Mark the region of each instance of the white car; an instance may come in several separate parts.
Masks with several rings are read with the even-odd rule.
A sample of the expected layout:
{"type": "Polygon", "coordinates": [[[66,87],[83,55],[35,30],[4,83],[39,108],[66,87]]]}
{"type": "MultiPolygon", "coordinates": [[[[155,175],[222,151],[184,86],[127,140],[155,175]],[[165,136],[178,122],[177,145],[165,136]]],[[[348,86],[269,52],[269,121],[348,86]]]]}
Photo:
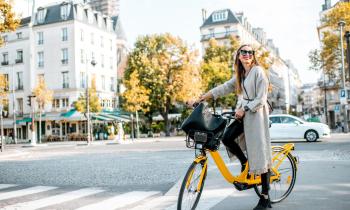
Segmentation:
{"type": "Polygon", "coordinates": [[[288,139],[286,138],[295,139],[305,139],[309,142],[314,142],[318,140],[316,139],[323,138],[330,138],[330,130],[327,124],[312,122],[308,122],[298,117],[286,114],[277,114],[275,115],[270,115],[269,117],[271,125],[270,129],[270,133],[271,139],[288,139]]]}

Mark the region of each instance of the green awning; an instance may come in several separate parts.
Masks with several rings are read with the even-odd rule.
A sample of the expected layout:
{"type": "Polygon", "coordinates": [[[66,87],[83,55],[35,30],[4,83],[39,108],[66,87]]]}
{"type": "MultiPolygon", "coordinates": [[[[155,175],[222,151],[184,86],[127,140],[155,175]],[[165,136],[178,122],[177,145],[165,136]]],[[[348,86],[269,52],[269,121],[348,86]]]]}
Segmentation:
{"type": "Polygon", "coordinates": [[[60,116],[63,117],[68,118],[72,116],[76,111],[75,109],[72,109],[67,112],[61,114],[60,116]]]}
{"type": "Polygon", "coordinates": [[[104,116],[98,115],[94,115],[91,117],[93,120],[106,121],[114,121],[112,120],[114,119],[110,118],[104,116]]]}
{"type": "Polygon", "coordinates": [[[19,120],[16,120],[16,124],[25,123],[27,123],[32,122],[32,118],[27,117],[19,120]]]}

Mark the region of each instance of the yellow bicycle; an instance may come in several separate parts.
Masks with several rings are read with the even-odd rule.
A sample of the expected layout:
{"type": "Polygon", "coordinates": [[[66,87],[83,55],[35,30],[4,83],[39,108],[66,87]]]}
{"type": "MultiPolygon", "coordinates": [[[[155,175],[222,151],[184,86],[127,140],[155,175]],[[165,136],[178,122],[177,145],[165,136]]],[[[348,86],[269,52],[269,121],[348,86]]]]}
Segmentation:
{"type": "MultiPolygon", "coordinates": [[[[249,166],[247,165],[244,171],[235,176],[230,172],[218,151],[221,139],[225,128],[231,120],[234,120],[234,112],[226,112],[219,115],[208,114],[208,112],[204,111],[203,104],[200,104],[184,122],[181,128],[187,133],[186,142],[186,147],[195,149],[196,158],[190,166],[183,180],[178,197],[177,209],[182,210],[189,209],[194,210],[199,202],[204,186],[207,173],[208,163],[207,153],[210,154],[223,177],[239,191],[253,188],[259,196],[261,192],[261,179],[259,175],[249,174],[249,166]]],[[[270,198],[272,203],[276,203],[281,201],[287,197],[291,192],[294,186],[296,179],[297,167],[298,161],[296,157],[292,155],[291,151],[294,150],[294,144],[290,143],[281,146],[272,146],[273,166],[271,169],[270,186],[270,198]]]]}

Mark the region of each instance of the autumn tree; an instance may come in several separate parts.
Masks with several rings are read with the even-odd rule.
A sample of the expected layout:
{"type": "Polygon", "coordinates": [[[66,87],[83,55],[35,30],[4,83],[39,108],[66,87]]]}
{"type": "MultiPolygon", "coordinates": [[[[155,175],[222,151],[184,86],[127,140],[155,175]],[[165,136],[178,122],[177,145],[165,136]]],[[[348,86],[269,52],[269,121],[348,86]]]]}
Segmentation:
{"type": "Polygon", "coordinates": [[[128,64],[125,73],[125,83],[128,89],[124,95],[124,99],[126,102],[125,108],[129,110],[137,108],[142,110],[149,115],[158,111],[164,119],[166,127],[166,135],[170,136],[170,122],[168,116],[171,107],[178,103],[182,103],[199,96],[201,84],[197,65],[196,64],[197,52],[185,44],[180,38],[167,34],[161,34],[159,35],[148,35],[139,37],[135,44],[135,47],[129,55],[128,64]],[[133,101],[136,96],[140,106],[136,107],[133,101]],[[137,78],[138,82],[132,81],[137,78]],[[137,84],[138,88],[133,88],[137,84]]]}
{"type": "Polygon", "coordinates": [[[34,89],[33,91],[37,104],[39,112],[39,143],[41,143],[42,125],[41,126],[42,117],[42,113],[44,112],[46,104],[51,102],[53,97],[53,91],[49,90],[46,85],[44,78],[39,78],[38,84],[37,85],[34,89]]]}
{"type": "MultiPolygon", "coordinates": [[[[101,111],[102,109],[100,103],[99,97],[97,96],[96,85],[96,81],[95,77],[94,77],[91,82],[91,85],[88,91],[89,97],[89,105],[90,109],[89,111],[93,113],[97,113],[101,111]]],[[[78,99],[78,100],[74,102],[74,106],[77,111],[82,113],[86,113],[87,109],[86,108],[86,94],[81,94],[78,99]]]]}
{"type": "MultiPolygon", "coordinates": [[[[338,22],[343,21],[347,23],[344,28],[343,32],[350,30],[350,2],[338,2],[321,20],[321,24],[319,28],[320,32],[321,42],[321,48],[312,50],[309,53],[309,59],[311,64],[310,69],[318,71],[323,70],[328,76],[332,80],[338,84],[341,77],[341,61],[340,38],[338,22]]],[[[346,49],[346,44],[344,41],[344,49],[346,49]]],[[[344,37],[344,34],[340,35],[344,37]]]]}
{"type": "MultiPolygon", "coordinates": [[[[1,0],[0,1],[0,33],[3,33],[12,31],[16,30],[20,22],[20,21],[16,16],[12,9],[11,1],[1,0]]],[[[1,47],[4,43],[4,41],[2,37],[0,35],[0,45],[1,47]]]]}

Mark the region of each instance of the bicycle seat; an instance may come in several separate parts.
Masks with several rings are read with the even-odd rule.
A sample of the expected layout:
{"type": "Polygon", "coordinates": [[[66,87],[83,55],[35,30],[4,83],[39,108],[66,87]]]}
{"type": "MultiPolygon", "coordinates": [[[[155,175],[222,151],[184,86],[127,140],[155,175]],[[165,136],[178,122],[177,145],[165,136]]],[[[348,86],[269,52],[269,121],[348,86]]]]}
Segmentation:
{"type": "Polygon", "coordinates": [[[207,108],[206,110],[206,104],[202,103],[200,103],[194,110],[184,121],[181,126],[181,129],[185,131],[187,133],[191,130],[195,130],[207,132],[211,132],[215,133],[224,128],[227,121],[220,116],[215,115],[211,114],[207,108]]]}

